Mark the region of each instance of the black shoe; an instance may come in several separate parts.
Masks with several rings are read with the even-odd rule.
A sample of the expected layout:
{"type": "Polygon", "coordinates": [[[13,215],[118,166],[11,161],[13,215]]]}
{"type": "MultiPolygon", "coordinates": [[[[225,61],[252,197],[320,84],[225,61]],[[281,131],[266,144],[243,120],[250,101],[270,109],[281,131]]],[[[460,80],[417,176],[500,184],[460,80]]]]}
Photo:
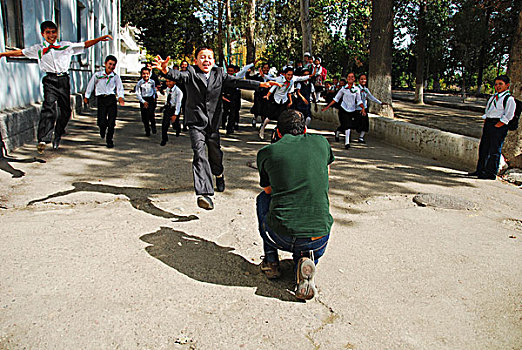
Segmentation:
{"type": "Polygon", "coordinates": [[[225,184],[224,175],[220,176],[222,177],[216,177],[216,191],[219,192],[224,192],[225,188],[225,184]]]}
{"type": "Polygon", "coordinates": [[[347,144],[343,147],[346,149],[350,149],[350,144],[347,144]]]}
{"type": "Polygon", "coordinates": [[[112,140],[111,141],[107,141],[106,147],[109,148],[114,148],[114,144],[112,140]]]}
{"type": "Polygon", "coordinates": [[[478,179],[489,180],[496,180],[496,175],[492,174],[488,175],[489,174],[480,174],[479,176],[478,174],[478,179]]]}
{"type": "Polygon", "coordinates": [[[212,201],[210,197],[205,195],[206,196],[198,196],[197,199],[197,203],[199,207],[204,209],[206,210],[210,210],[214,209],[214,206],[212,201]]]}
{"type": "Polygon", "coordinates": [[[363,138],[359,138],[357,142],[362,144],[366,144],[366,142],[363,138]]]}
{"type": "Polygon", "coordinates": [[[152,128],[152,134],[156,134],[157,132],[156,128],[152,128]]]}
{"type": "Polygon", "coordinates": [[[145,133],[146,136],[149,137],[151,136],[150,130],[146,130],[145,133]]]}
{"type": "Polygon", "coordinates": [[[234,133],[234,130],[227,130],[226,133],[226,135],[230,135],[234,133]]]}
{"type": "Polygon", "coordinates": [[[105,138],[106,134],[106,129],[104,128],[100,128],[100,132],[98,133],[100,133],[100,137],[103,139],[105,138]]]}
{"type": "Polygon", "coordinates": [[[61,137],[57,136],[59,137],[55,137],[52,143],[53,149],[56,150],[58,149],[60,144],[61,138],[61,137]]]}
{"type": "Polygon", "coordinates": [[[340,131],[336,131],[335,134],[335,141],[338,142],[340,141],[339,132],[340,131]]]}
{"type": "Polygon", "coordinates": [[[181,130],[177,130],[176,133],[176,137],[179,137],[181,130]]]}
{"type": "Polygon", "coordinates": [[[167,142],[166,140],[162,140],[160,143],[160,146],[165,146],[167,142]]]}
{"type": "Polygon", "coordinates": [[[471,172],[466,175],[467,176],[474,177],[479,176],[480,172],[478,171],[473,171],[475,172],[471,172]]]}
{"type": "Polygon", "coordinates": [[[239,129],[239,124],[237,124],[234,126],[234,130],[238,131],[239,129]]]}

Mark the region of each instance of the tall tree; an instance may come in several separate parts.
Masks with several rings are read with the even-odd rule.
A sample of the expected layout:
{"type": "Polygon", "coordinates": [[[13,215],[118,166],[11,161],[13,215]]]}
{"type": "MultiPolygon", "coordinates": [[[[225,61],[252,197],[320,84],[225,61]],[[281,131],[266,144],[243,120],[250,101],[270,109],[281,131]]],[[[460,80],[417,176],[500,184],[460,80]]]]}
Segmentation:
{"type": "Polygon", "coordinates": [[[227,54],[227,58],[226,63],[228,64],[230,63],[231,55],[232,55],[231,40],[232,19],[231,8],[230,0],[225,0],[226,20],[226,32],[227,54]]]}
{"type": "Polygon", "coordinates": [[[256,4],[256,0],[248,0],[247,13],[247,20],[246,35],[247,57],[246,63],[254,62],[256,54],[255,41],[255,33],[256,23],[255,16],[256,4]]]}
{"type": "Polygon", "coordinates": [[[419,104],[424,104],[424,79],[426,60],[425,61],[426,53],[426,43],[427,37],[426,28],[427,0],[421,0],[419,3],[418,32],[416,40],[416,77],[415,98],[415,102],[419,104]]]}
{"type": "MultiPolygon", "coordinates": [[[[511,79],[511,86],[510,90],[512,95],[516,97],[517,99],[522,100],[522,11],[520,1],[518,7],[518,23],[516,32],[514,33],[508,68],[508,73],[511,79]]],[[[522,168],[522,126],[519,126],[516,131],[508,132],[503,149],[503,153],[510,167],[522,168]]]]}
{"type": "Polygon", "coordinates": [[[302,56],[306,52],[312,52],[312,38],[310,14],[309,15],[310,0],[300,0],[300,17],[302,32],[302,56]]]}
{"type": "Polygon", "coordinates": [[[393,117],[391,85],[392,55],[393,35],[394,31],[393,20],[393,4],[394,0],[372,0],[372,15],[370,41],[369,76],[369,86],[373,92],[380,100],[389,104],[389,106],[372,105],[372,111],[391,117],[393,117]]]}

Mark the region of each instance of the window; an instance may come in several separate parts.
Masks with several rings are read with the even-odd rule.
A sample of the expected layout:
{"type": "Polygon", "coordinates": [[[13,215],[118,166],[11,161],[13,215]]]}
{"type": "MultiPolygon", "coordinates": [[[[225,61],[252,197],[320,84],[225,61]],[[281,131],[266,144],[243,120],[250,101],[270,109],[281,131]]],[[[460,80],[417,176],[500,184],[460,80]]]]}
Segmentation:
{"type": "Polygon", "coordinates": [[[77,1],[77,19],[76,17],[77,22],[76,26],[77,30],[77,41],[80,42],[84,41],[83,38],[83,32],[82,32],[85,26],[85,9],[86,7],[79,1],[77,1]]]}
{"type": "Polygon", "coordinates": [[[1,0],[2,10],[2,17],[4,25],[5,45],[7,49],[24,48],[23,29],[23,20],[21,8],[22,7],[21,0],[1,0]]]}
{"type": "MultiPolygon", "coordinates": [[[[61,0],[54,0],[54,21],[57,26],[58,30],[58,33],[60,33],[61,25],[61,0]]],[[[61,38],[61,35],[58,36],[61,38]]]]}

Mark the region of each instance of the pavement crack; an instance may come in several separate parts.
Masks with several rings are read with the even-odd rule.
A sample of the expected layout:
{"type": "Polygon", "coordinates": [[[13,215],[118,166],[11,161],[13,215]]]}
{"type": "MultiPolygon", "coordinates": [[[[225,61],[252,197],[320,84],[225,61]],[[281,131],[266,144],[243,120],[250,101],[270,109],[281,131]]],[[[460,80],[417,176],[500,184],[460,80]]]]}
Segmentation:
{"type": "Polygon", "coordinates": [[[308,332],[305,336],[311,343],[315,350],[319,350],[321,347],[319,343],[315,340],[315,336],[320,332],[327,326],[333,324],[336,320],[340,318],[340,315],[336,312],[325,302],[319,297],[316,297],[316,301],[321,305],[326,308],[328,312],[328,316],[323,320],[320,326],[308,332]]]}

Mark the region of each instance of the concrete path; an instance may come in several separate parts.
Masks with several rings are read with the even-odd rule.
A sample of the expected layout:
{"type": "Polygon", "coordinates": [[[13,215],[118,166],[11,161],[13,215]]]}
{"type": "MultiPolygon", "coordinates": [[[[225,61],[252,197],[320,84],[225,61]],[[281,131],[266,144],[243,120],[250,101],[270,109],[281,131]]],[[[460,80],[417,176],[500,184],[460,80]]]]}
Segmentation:
{"type": "MultiPolygon", "coordinates": [[[[483,113],[487,103],[487,99],[481,97],[467,96],[464,100],[461,95],[457,95],[448,93],[438,93],[426,92],[424,95],[424,102],[427,104],[435,105],[443,107],[473,111],[483,113]]],[[[398,90],[393,90],[393,98],[395,99],[414,102],[415,93],[414,91],[398,90]]]]}
{"type": "Polygon", "coordinates": [[[333,135],[318,123],[311,132],[323,133],[332,143],[336,159],[332,167],[330,201],[335,222],[329,246],[318,267],[319,297],[309,303],[298,302],[287,290],[293,287],[289,254],[282,254],[285,276],[279,281],[267,281],[258,270],[262,248],[257,232],[254,201],[259,190],[257,171],[248,166],[262,145],[246,118],[239,134],[221,139],[225,155],[227,190],[215,197],[216,210],[203,212],[196,205],[192,187],[190,142],[186,134],[172,138],[167,147],[159,147],[160,135],[145,138],[136,104],[131,102],[121,110],[113,149],[107,149],[97,134],[94,111],[72,121],[60,149],[38,157],[32,145],[17,150],[9,161],[2,160],[0,168],[0,237],[2,241],[0,277],[0,349],[444,349],[517,349],[522,345],[522,225],[520,188],[498,181],[479,181],[463,177],[464,173],[369,138],[367,145],[355,145],[348,152],[332,141],[333,135]],[[417,193],[435,194],[436,203],[466,203],[467,210],[421,207],[412,200],[417,193]]]}

